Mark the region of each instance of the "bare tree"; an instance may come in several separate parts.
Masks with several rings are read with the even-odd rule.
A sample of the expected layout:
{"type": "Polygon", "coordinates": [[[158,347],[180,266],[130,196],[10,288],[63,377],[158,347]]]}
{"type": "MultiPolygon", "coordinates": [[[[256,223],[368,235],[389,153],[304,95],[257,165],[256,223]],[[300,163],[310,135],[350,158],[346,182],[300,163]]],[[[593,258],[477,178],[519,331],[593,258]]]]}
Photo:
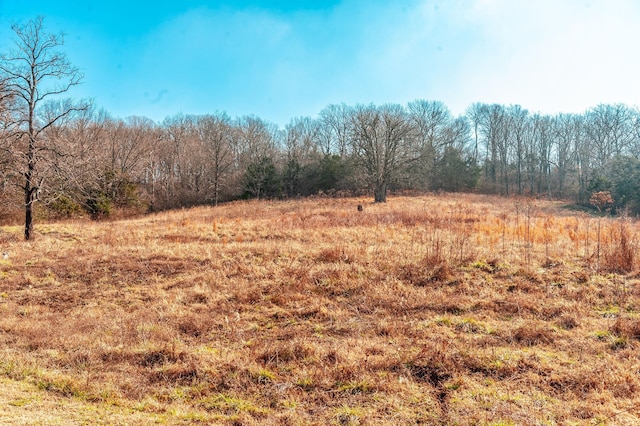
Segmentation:
{"type": "Polygon", "coordinates": [[[6,91],[6,81],[0,79],[0,201],[4,204],[13,204],[9,201],[17,197],[11,193],[16,187],[8,184],[15,178],[15,159],[10,148],[9,127],[8,127],[12,120],[11,112],[11,106],[15,98],[6,91]]]}
{"type": "MultiPolygon", "coordinates": [[[[283,191],[286,196],[299,196],[302,192],[303,171],[311,164],[320,161],[320,156],[319,149],[324,150],[327,148],[325,138],[321,136],[321,127],[320,122],[307,117],[300,117],[292,119],[285,127],[283,138],[283,145],[285,157],[285,163],[283,166],[282,177],[283,191]]],[[[326,151],[328,156],[330,151],[326,151]]]]}
{"type": "Polygon", "coordinates": [[[467,108],[466,115],[470,122],[473,129],[474,146],[472,152],[472,160],[475,165],[478,161],[479,149],[479,129],[483,120],[484,112],[486,105],[479,103],[475,103],[467,108]]]}
{"type": "Polygon", "coordinates": [[[558,114],[553,120],[552,124],[553,126],[555,164],[557,171],[557,193],[560,198],[564,197],[566,179],[568,174],[576,163],[576,152],[575,148],[579,143],[582,131],[582,117],[574,114],[558,114]]]}
{"type": "Polygon", "coordinates": [[[0,131],[3,131],[3,135],[9,120],[10,103],[14,97],[7,89],[8,80],[5,76],[4,78],[0,78],[0,131]]]}
{"type": "Polygon", "coordinates": [[[189,162],[194,153],[193,143],[196,138],[195,116],[180,114],[165,119],[162,126],[162,137],[158,149],[158,165],[160,172],[160,182],[164,195],[160,204],[162,208],[182,206],[190,204],[189,196],[186,192],[189,185],[189,162]]]}
{"type": "Polygon", "coordinates": [[[203,143],[209,169],[210,186],[213,193],[212,195],[213,205],[217,207],[220,196],[220,192],[233,165],[232,127],[230,119],[226,113],[221,113],[214,115],[207,115],[198,117],[196,125],[199,137],[203,143]]]}
{"type": "Polygon", "coordinates": [[[293,119],[285,126],[284,145],[285,152],[288,160],[294,159],[302,164],[316,158],[318,153],[317,148],[325,149],[319,141],[320,139],[320,123],[308,117],[298,117],[293,119]]]}
{"type": "Polygon", "coordinates": [[[432,151],[437,152],[441,150],[445,142],[443,135],[443,130],[452,120],[451,113],[444,103],[437,101],[416,100],[408,104],[408,108],[411,120],[418,131],[418,138],[421,145],[426,146],[432,151]]]}
{"type": "MultiPolygon", "coordinates": [[[[41,193],[40,200],[60,214],[72,214],[73,210],[85,205],[88,196],[88,192],[100,179],[101,171],[105,169],[107,158],[105,146],[105,123],[107,119],[107,114],[104,110],[96,111],[94,104],[88,103],[86,109],[73,114],[68,114],[64,119],[60,119],[46,129],[43,135],[47,142],[47,147],[50,152],[40,169],[40,173],[46,175],[48,183],[41,193]]],[[[48,102],[42,106],[42,115],[47,119],[57,116],[67,105],[66,101],[60,102],[48,102]]]]}
{"type": "Polygon", "coordinates": [[[605,169],[607,162],[615,156],[625,154],[632,144],[634,136],[634,117],[633,110],[621,104],[609,105],[605,105],[601,104],[589,110],[586,114],[586,134],[595,149],[596,155],[593,159],[593,167],[596,171],[600,172],[605,169]]]}
{"type": "Polygon", "coordinates": [[[237,157],[243,173],[247,165],[257,161],[266,156],[271,158],[275,157],[278,150],[279,134],[277,126],[258,117],[254,116],[244,116],[235,120],[236,131],[234,137],[237,139],[234,144],[237,151],[237,157]]]}
{"type": "Polygon", "coordinates": [[[537,174],[537,188],[534,192],[541,194],[546,191],[550,199],[551,197],[551,172],[553,144],[552,121],[551,117],[546,115],[534,114],[531,119],[533,128],[536,154],[538,167],[537,174]]]}
{"type": "Polygon", "coordinates": [[[418,157],[419,153],[406,149],[411,145],[409,141],[413,136],[413,129],[402,106],[393,104],[388,104],[378,107],[373,105],[365,106],[361,105],[354,108],[351,114],[351,138],[355,157],[364,169],[369,184],[373,186],[375,202],[386,202],[386,195],[389,184],[406,165],[418,157]]]}
{"type": "Polygon", "coordinates": [[[415,129],[415,148],[420,154],[420,160],[416,165],[417,171],[411,175],[419,177],[418,187],[432,187],[433,176],[437,173],[436,165],[443,155],[447,145],[451,144],[455,129],[451,126],[453,119],[449,110],[441,101],[416,100],[408,104],[408,118],[415,129]]]}
{"type": "Polygon", "coordinates": [[[515,156],[517,194],[522,195],[524,186],[523,171],[524,166],[526,149],[525,147],[527,134],[530,129],[529,113],[519,105],[512,105],[507,110],[508,117],[511,130],[508,135],[511,137],[511,143],[515,156]]]}
{"type": "Polygon", "coordinates": [[[633,142],[629,149],[630,154],[635,156],[636,158],[640,157],[640,108],[636,107],[633,110],[633,122],[632,126],[633,132],[633,142]]]}
{"type": "Polygon", "coordinates": [[[336,154],[344,158],[349,154],[349,117],[350,111],[349,107],[344,104],[337,105],[333,104],[323,109],[319,115],[319,141],[322,153],[326,156],[332,154],[336,154]]]}
{"type": "Polygon", "coordinates": [[[15,34],[15,49],[0,56],[0,79],[6,79],[6,93],[15,99],[13,118],[9,125],[10,131],[20,146],[19,156],[24,167],[20,172],[24,179],[25,215],[25,239],[30,240],[33,235],[33,205],[43,184],[44,177],[39,171],[38,163],[48,149],[43,133],[46,129],[83,107],[68,104],[54,116],[42,116],[40,107],[43,102],[64,94],[81,82],[82,75],[76,67],[72,66],[65,54],[57,49],[64,44],[63,34],[49,34],[44,31],[43,18],[39,17],[29,21],[24,25],[13,24],[12,29],[15,34]]]}
{"type": "MultiPolygon", "coordinates": [[[[234,149],[234,159],[233,176],[238,190],[255,197],[262,196],[255,189],[255,185],[250,183],[263,182],[258,184],[258,188],[263,187],[264,176],[273,177],[275,164],[281,145],[282,133],[275,124],[263,120],[255,116],[243,116],[233,121],[234,127],[232,145],[234,149]]],[[[276,187],[270,182],[268,186],[276,187]]]]}
{"type": "Polygon", "coordinates": [[[470,117],[474,124],[476,136],[484,139],[485,150],[484,155],[484,174],[485,182],[492,191],[504,193],[508,185],[508,181],[505,168],[508,161],[509,147],[508,139],[509,131],[507,116],[504,106],[497,104],[488,105],[484,104],[474,104],[470,110],[470,117]],[[500,182],[498,182],[498,171],[500,174],[500,182]]]}

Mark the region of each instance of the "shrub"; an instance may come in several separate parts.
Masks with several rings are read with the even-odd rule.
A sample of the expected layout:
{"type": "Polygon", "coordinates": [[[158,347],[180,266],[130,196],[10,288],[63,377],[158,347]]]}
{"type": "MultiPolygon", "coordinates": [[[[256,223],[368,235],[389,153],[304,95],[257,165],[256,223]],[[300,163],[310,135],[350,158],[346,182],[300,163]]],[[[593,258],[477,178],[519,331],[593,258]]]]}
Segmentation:
{"type": "Polygon", "coordinates": [[[635,319],[618,317],[616,321],[611,327],[610,331],[618,337],[640,339],[640,319],[635,319]]]}
{"type": "Polygon", "coordinates": [[[527,346],[533,346],[539,344],[551,344],[554,340],[554,335],[552,330],[543,325],[531,322],[530,322],[514,330],[512,336],[514,341],[527,346]]]}
{"type": "Polygon", "coordinates": [[[611,243],[607,248],[604,254],[604,261],[602,267],[603,270],[616,273],[628,273],[634,269],[635,259],[635,251],[631,239],[631,234],[627,224],[621,222],[610,228],[611,243]]]}
{"type": "Polygon", "coordinates": [[[85,203],[85,208],[94,220],[102,219],[108,217],[111,213],[112,205],[112,201],[105,193],[100,192],[92,196],[88,197],[85,203]]]}
{"type": "Polygon", "coordinates": [[[53,214],[55,216],[67,218],[70,218],[81,213],[82,211],[82,206],[66,195],[63,195],[58,197],[54,200],[48,204],[48,208],[53,214]]]}

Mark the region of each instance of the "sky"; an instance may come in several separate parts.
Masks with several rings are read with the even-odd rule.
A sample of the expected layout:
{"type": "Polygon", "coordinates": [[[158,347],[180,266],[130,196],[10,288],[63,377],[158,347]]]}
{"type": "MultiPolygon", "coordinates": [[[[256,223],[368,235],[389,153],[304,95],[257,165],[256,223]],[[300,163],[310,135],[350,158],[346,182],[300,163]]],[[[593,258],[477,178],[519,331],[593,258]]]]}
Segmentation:
{"type": "Polygon", "coordinates": [[[475,102],[520,105],[530,111],[548,114],[582,112],[601,103],[640,104],[640,0],[312,0],[308,1],[266,0],[214,1],[198,0],[105,0],[83,1],[61,0],[0,0],[0,52],[13,48],[12,23],[23,23],[42,14],[47,33],[65,33],[64,53],[84,74],[83,84],[68,93],[73,98],[90,98],[114,117],[144,116],[158,122],[177,114],[205,114],[225,111],[231,116],[255,115],[283,127],[294,117],[315,116],[329,104],[407,103],[417,99],[442,101],[457,116],[475,102]]]}

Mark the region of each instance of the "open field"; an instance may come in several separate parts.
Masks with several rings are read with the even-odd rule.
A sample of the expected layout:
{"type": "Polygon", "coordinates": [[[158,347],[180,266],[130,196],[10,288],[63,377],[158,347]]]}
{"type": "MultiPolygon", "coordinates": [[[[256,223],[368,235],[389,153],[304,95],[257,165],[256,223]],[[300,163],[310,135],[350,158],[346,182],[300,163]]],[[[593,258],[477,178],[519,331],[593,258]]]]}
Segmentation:
{"type": "Polygon", "coordinates": [[[519,425],[558,424],[625,425],[640,424],[640,262],[636,257],[640,228],[636,222],[593,217],[564,209],[559,203],[469,195],[394,197],[386,204],[372,204],[356,199],[322,199],[275,202],[254,201],[159,214],[135,220],[99,223],[84,221],[37,225],[37,239],[21,242],[21,228],[2,228],[0,249],[9,255],[0,264],[0,424],[183,424],[400,425],[404,424],[519,425]]]}

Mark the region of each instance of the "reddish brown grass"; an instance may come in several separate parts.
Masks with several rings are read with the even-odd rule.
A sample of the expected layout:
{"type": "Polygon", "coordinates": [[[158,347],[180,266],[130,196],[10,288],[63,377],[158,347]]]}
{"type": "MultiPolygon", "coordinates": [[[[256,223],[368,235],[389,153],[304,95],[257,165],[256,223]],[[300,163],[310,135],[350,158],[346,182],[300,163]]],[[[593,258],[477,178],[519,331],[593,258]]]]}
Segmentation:
{"type": "Polygon", "coordinates": [[[636,352],[640,347],[640,283],[636,256],[638,224],[601,218],[600,265],[595,259],[596,219],[573,215],[556,204],[478,196],[442,195],[392,199],[386,204],[372,205],[357,213],[358,199],[246,202],[153,215],[146,218],[98,224],[84,221],[41,225],[35,242],[20,242],[20,229],[5,227],[0,239],[10,258],[0,261],[0,373],[6,379],[32,385],[63,402],[70,412],[116,406],[128,411],[130,425],[160,421],[170,424],[498,424],[637,424],[640,402],[636,352]]]}

